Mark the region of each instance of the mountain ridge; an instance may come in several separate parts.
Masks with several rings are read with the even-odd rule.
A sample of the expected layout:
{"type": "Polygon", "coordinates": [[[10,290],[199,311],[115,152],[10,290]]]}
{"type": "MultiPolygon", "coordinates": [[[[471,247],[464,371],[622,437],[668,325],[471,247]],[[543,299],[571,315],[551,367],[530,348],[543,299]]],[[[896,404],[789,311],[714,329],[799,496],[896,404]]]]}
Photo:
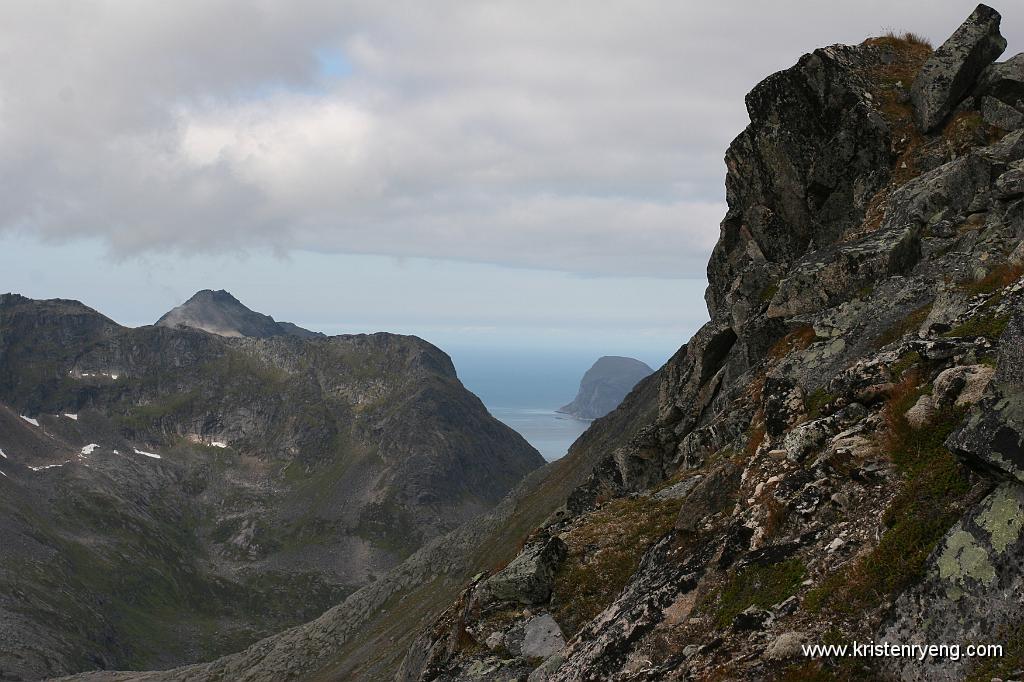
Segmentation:
{"type": "Polygon", "coordinates": [[[180,326],[197,329],[221,336],[263,338],[289,335],[304,338],[323,337],[323,333],[310,331],[288,322],[276,322],[273,317],[251,310],[225,290],[216,290],[205,289],[199,291],[182,304],[167,312],[156,321],[155,325],[174,328],[180,326]]]}

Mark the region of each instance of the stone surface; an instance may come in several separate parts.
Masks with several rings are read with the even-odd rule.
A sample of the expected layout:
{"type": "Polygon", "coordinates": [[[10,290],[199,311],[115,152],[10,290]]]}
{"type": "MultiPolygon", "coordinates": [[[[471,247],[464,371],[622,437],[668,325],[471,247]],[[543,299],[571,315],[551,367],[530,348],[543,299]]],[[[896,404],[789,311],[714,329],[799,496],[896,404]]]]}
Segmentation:
{"type": "Polygon", "coordinates": [[[1006,41],[999,32],[1000,14],[986,5],[979,5],[970,16],[930,57],[913,82],[910,94],[914,109],[915,119],[920,130],[927,133],[937,128],[970,90],[985,68],[1001,55],[1006,46],[1006,41]]]}
{"type": "Polygon", "coordinates": [[[565,640],[560,627],[550,614],[541,614],[528,621],[525,627],[524,637],[521,649],[522,655],[528,658],[547,658],[561,651],[565,645],[565,640]]]}
{"type": "Polygon", "coordinates": [[[802,654],[802,646],[807,642],[807,638],[805,634],[797,631],[788,631],[781,634],[772,641],[765,651],[765,658],[769,660],[778,661],[796,657],[802,654]]]}
{"type": "Polygon", "coordinates": [[[997,368],[980,402],[972,408],[964,425],[950,436],[946,443],[949,448],[968,461],[997,470],[1024,483],[1024,312],[1019,312],[1013,316],[1001,337],[997,368]]]}
{"type": "Polygon", "coordinates": [[[506,567],[486,580],[480,588],[481,601],[516,602],[529,605],[546,602],[550,595],[555,572],[568,551],[565,544],[558,536],[539,539],[533,542],[506,567]]]}
{"type": "Polygon", "coordinates": [[[983,119],[988,124],[1005,131],[1013,131],[1024,127],[1024,113],[1013,107],[991,96],[985,96],[982,101],[982,106],[981,110],[983,119]]]}

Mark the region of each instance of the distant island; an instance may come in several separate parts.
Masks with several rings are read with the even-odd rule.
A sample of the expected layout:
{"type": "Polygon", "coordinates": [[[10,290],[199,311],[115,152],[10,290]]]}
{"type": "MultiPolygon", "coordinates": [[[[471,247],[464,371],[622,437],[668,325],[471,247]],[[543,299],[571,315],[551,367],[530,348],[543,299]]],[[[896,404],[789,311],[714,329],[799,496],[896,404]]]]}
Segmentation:
{"type": "Polygon", "coordinates": [[[578,393],[572,402],[558,409],[557,412],[567,414],[580,419],[596,419],[607,414],[616,408],[639,381],[653,373],[653,369],[643,362],[633,358],[617,356],[602,356],[594,364],[583,376],[578,393]]]}

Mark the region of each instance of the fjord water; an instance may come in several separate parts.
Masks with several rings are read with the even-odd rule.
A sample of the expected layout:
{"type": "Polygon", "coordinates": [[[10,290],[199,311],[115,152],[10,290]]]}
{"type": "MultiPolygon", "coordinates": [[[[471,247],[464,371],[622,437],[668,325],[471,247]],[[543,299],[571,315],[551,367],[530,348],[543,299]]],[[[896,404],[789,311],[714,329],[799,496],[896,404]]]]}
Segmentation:
{"type": "Polygon", "coordinates": [[[518,432],[550,462],[565,455],[569,446],[589,427],[590,421],[579,420],[554,412],[558,407],[567,403],[575,396],[582,376],[598,355],[564,351],[504,349],[464,349],[454,348],[449,350],[463,384],[480,398],[492,415],[518,432]]]}

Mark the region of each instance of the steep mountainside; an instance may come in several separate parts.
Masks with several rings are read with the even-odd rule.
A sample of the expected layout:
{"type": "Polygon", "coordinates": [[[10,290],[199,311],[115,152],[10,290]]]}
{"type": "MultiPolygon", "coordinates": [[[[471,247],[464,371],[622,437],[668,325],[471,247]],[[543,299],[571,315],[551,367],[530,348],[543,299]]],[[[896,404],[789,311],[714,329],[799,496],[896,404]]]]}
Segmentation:
{"type": "Polygon", "coordinates": [[[0,542],[0,671],[6,679],[29,679],[96,668],[166,667],[214,657],[317,615],[388,570],[426,542],[491,508],[526,474],[544,461],[520,436],[492,418],[477,398],[463,388],[447,355],[418,338],[384,334],[331,337],[227,338],[192,329],[124,328],[76,301],[35,301],[9,293],[0,297],[0,542]]]}
{"type": "Polygon", "coordinates": [[[262,338],[289,335],[305,338],[322,337],[323,334],[304,329],[288,322],[277,322],[272,317],[250,310],[225,290],[203,290],[198,292],[187,301],[164,315],[157,321],[155,325],[173,328],[184,327],[198,329],[222,336],[233,337],[249,337],[262,338]]]}
{"type": "Polygon", "coordinates": [[[562,407],[557,411],[583,419],[595,419],[603,416],[613,410],[640,380],[650,375],[654,371],[643,362],[632,358],[616,356],[603,356],[585,373],[581,381],[578,393],[572,402],[562,407]]]}
{"type": "Polygon", "coordinates": [[[1021,676],[1024,651],[1024,331],[1024,55],[992,65],[1004,47],[996,11],[980,5],[950,39],[935,51],[914,36],[891,36],[817,50],[759,84],[746,98],[751,121],[726,152],[728,208],[709,267],[709,322],[661,369],[657,415],[623,447],[605,452],[588,481],[571,493],[568,513],[542,523],[512,564],[476,578],[408,650],[401,680],[812,680],[827,679],[987,680],[1021,676]],[[905,645],[954,644],[962,649],[938,655],[804,657],[802,644],[851,644],[855,641],[905,645]],[[1002,657],[967,658],[968,644],[1002,644],[1002,657]]]}
{"type": "Polygon", "coordinates": [[[90,675],[87,679],[162,680],[394,679],[404,680],[640,680],[993,679],[1024,669],[1024,486],[1024,110],[1024,57],[993,64],[1003,46],[997,13],[983,5],[935,52],[911,34],[819,49],[759,84],[746,99],[751,122],[726,152],[728,208],[709,266],[709,321],[669,362],[577,441],[567,457],[533,473],[492,512],[423,548],[390,573],[315,620],[209,664],[158,673],[90,675]],[[855,640],[909,644],[1003,643],[1002,658],[803,657],[801,644],[848,644],[855,640]]]}

